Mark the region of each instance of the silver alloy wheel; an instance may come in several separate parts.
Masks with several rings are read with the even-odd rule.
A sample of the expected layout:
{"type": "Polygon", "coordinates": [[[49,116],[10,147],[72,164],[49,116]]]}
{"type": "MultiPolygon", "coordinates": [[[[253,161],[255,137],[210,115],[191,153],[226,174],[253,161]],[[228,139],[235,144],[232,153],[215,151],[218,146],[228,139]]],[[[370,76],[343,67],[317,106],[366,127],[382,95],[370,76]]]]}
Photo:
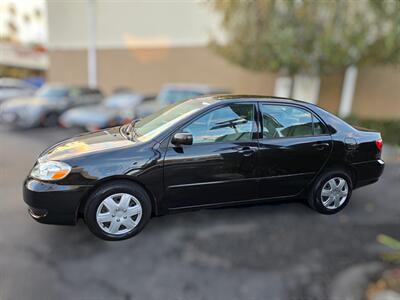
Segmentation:
{"type": "Polygon", "coordinates": [[[96,213],[96,219],[98,224],[103,231],[109,234],[116,235],[121,235],[132,231],[140,222],[142,215],[142,207],[137,198],[130,194],[124,193],[120,193],[116,194],[113,194],[102,201],[99,206],[96,213]]]}
{"type": "Polygon", "coordinates": [[[323,205],[328,209],[336,209],[340,207],[346,200],[348,195],[348,186],[347,182],[344,178],[338,177],[334,177],[325,183],[321,191],[321,200],[323,205]]]}

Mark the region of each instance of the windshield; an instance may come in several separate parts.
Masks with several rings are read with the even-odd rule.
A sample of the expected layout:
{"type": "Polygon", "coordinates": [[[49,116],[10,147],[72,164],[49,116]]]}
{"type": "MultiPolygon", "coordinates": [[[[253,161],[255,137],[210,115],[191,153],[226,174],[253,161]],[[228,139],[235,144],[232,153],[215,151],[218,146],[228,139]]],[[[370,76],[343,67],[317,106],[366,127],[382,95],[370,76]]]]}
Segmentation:
{"type": "Polygon", "coordinates": [[[182,102],[180,102],[170,105],[155,113],[150,115],[143,119],[137,122],[134,126],[134,130],[137,136],[140,141],[145,141],[149,140],[158,135],[172,126],[177,123],[184,118],[193,114],[197,111],[215,102],[216,100],[212,98],[202,98],[198,99],[192,99],[182,102]]]}
{"type": "Polygon", "coordinates": [[[188,90],[183,90],[166,88],[161,91],[159,96],[158,97],[159,101],[164,104],[171,104],[184,100],[202,95],[202,93],[194,91],[188,90]]]}
{"type": "Polygon", "coordinates": [[[139,103],[140,99],[141,98],[137,95],[129,94],[122,94],[118,95],[115,95],[110,97],[105,100],[104,105],[109,108],[131,108],[139,103]]]}
{"type": "Polygon", "coordinates": [[[55,98],[66,97],[68,94],[68,89],[60,87],[46,87],[46,86],[39,89],[36,94],[38,97],[51,98],[55,98]]]}

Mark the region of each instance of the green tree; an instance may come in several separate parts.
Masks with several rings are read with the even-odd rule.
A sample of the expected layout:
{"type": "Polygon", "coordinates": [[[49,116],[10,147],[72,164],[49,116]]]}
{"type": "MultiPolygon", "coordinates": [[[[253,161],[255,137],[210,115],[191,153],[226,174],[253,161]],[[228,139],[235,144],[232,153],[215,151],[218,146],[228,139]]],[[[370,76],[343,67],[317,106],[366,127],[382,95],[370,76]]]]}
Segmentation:
{"type": "Polygon", "coordinates": [[[227,59],[246,68],[254,70],[262,70],[275,72],[284,70],[291,76],[300,73],[314,75],[328,74],[333,72],[342,71],[350,66],[358,66],[366,64],[382,64],[400,62],[400,0],[243,0],[216,0],[210,3],[214,9],[222,15],[222,27],[225,33],[225,40],[221,41],[213,39],[210,46],[227,59]]]}

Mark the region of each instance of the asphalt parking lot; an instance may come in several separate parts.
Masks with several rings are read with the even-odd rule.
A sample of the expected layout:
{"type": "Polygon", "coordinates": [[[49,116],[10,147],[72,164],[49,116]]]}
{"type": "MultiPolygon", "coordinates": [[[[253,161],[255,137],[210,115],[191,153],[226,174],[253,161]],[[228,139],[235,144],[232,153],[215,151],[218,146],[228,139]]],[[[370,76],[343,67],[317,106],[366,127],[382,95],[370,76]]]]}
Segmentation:
{"type": "Polygon", "coordinates": [[[0,300],[45,299],[164,299],[328,299],[332,283],[340,272],[351,266],[378,260],[383,248],[376,243],[376,236],[381,232],[400,239],[400,164],[388,163],[381,181],[374,185],[354,191],[352,201],[342,213],[332,216],[319,215],[301,203],[270,204],[235,208],[211,209],[154,218],[140,235],[130,240],[115,243],[102,241],[91,235],[82,222],[76,227],[53,226],[38,224],[28,217],[25,205],[22,200],[22,182],[40,152],[50,144],[76,133],[78,131],[55,128],[15,131],[0,127],[0,300]]]}

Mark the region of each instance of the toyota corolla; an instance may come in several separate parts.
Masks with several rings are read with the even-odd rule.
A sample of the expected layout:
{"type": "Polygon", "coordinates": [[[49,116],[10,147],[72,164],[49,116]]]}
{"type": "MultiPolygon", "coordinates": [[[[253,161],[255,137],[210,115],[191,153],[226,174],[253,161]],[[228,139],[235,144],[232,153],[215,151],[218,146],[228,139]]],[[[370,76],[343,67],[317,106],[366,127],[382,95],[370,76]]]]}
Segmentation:
{"type": "Polygon", "coordinates": [[[376,182],[382,174],[384,163],[380,156],[383,144],[380,133],[371,130],[355,128],[328,112],[315,105],[295,100],[271,97],[255,96],[225,95],[191,99],[171,105],[139,121],[126,125],[82,135],[61,142],[42,152],[24,183],[24,198],[31,216],[39,222],[54,224],[75,224],[81,217],[95,235],[106,240],[121,240],[134,236],[142,230],[151,217],[191,209],[265,202],[286,199],[305,199],[310,207],[323,214],[337,213],[348,204],[353,189],[376,182]]]}

